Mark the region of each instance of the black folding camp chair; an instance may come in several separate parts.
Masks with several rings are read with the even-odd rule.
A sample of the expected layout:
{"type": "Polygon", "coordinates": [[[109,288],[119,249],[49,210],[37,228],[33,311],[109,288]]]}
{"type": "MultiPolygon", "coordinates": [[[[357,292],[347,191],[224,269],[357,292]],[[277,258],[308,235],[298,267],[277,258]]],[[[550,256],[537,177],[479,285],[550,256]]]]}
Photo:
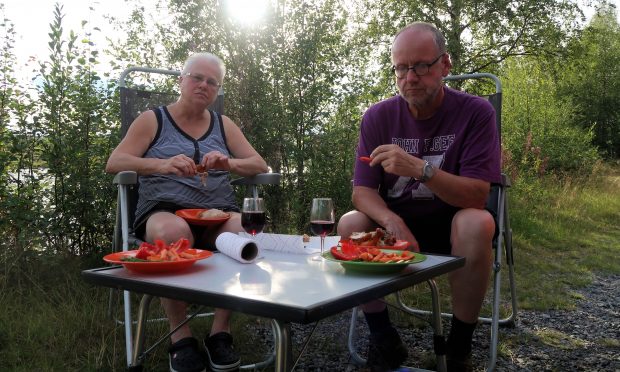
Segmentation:
{"type": "MultiPolygon", "coordinates": [[[[148,68],[142,67],[132,67],[125,70],[119,78],[121,118],[121,138],[125,136],[130,125],[141,112],[174,102],[178,98],[178,93],[133,84],[129,87],[128,75],[132,73],[149,74],[149,78],[158,79],[159,87],[166,86],[165,81],[161,81],[161,76],[181,76],[179,71],[148,68]]],[[[115,175],[113,183],[118,186],[118,198],[113,243],[113,251],[127,251],[131,247],[138,245],[142,242],[133,233],[134,216],[138,195],[138,177],[135,171],[124,171],[115,175]]],[[[124,291],[123,295],[124,309],[123,319],[116,319],[117,322],[124,325],[125,331],[127,366],[135,365],[137,360],[142,359],[142,345],[133,345],[133,326],[137,324],[137,331],[144,327],[147,321],[168,321],[164,318],[132,320],[131,298],[129,291],[124,291]]],[[[265,173],[250,177],[245,177],[232,180],[231,184],[237,186],[246,186],[246,194],[258,197],[258,185],[279,185],[281,175],[277,173],[265,173]]],[[[224,91],[220,88],[217,99],[209,108],[223,114],[223,106],[224,91]]],[[[261,368],[272,363],[274,359],[273,352],[267,359],[259,363],[241,366],[241,369],[252,369],[261,368]]],[[[109,314],[114,314],[114,293],[110,293],[109,314]]],[[[150,295],[145,302],[146,295],[139,306],[148,306],[150,302],[150,295]]],[[[149,351],[168,338],[169,334],[157,341],[149,351]]],[[[214,313],[201,313],[191,315],[190,319],[197,316],[210,316],[214,313]]]]}
{"type": "MultiPolygon", "coordinates": [[[[493,212],[498,232],[493,240],[493,247],[495,254],[493,268],[492,303],[491,315],[487,317],[481,316],[479,322],[491,325],[488,371],[492,371],[495,367],[497,357],[498,337],[498,329],[500,325],[514,327],[517,316],[517,309],[516,290],[514,272],[514,261],[512,245],[512,232],[509,221],[507,197],[507,190],[511,184],[507,175],[502,173],[502,181],[498,184],[493,184],[487,201],[487,208],[493,212]],[[504,262],[508,269],[510,292],[509,298],[502,301],[508,302],[511,311],[508,316],[501,318],[500,310],[501,294],[501,272],[504,262]]],[[[486,73],[474,73],[476,74],[453,75],[445,77],[444,81],[462,81],[472,79],[491,79],[495,85],[495,93],[486,96],[495,109],[496,113],[496,122],[501,144],[501,122],[502,88],[500,80],[494,75],[486,73]]],[[[362,366],[366,361],[357,353],[355,345],[357,313],[357,307],[352,313],[348,341],[348,347],[354,363],[362,366]]],[[[398,292],[396,296],[397,302],[395,306],[409,314],[428,317],[432,315],[430,311],[413,308],[404,303],[402,293],[398,292]]],[[[435,340],[435,352],[438,354],[444,350],[443,339],[435,340]]],[[[452,318],[451,313],[441,313],[442,317],[452,318]]]]}

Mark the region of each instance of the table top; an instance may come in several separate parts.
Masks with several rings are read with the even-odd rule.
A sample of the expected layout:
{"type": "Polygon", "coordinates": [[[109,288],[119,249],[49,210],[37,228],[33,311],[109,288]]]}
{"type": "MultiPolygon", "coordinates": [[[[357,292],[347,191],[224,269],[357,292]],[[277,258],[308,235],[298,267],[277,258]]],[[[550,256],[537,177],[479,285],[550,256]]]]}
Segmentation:
{"type": "Polygon", "coordinates": [[[259,260],[250,264],[243,264],[219,252],[207,259],[197,262],[189,268],[178,273],[154,274],[134,273],[120,266],[114,266],[82,271],[83,278],[92,284],[117,288],[134,292],[181,300],[193,303],[230,309],[248,314],[304,324],[316,321],[375,299],[433,278],[462,267],[466,259],[459,257],[427,254],[427,259],[420,263],[410,265],[398,273],[384,274],[367,274],[348,272],[338,263],[324,260],[312,261],[314,256],[275,252],[264,250],[259,260]]]}

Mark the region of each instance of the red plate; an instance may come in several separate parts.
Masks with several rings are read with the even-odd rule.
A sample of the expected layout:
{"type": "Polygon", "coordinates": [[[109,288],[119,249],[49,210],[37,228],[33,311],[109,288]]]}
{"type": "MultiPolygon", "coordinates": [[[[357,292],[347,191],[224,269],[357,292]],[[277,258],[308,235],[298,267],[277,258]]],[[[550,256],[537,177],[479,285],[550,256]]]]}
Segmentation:
{"type": "Polygon", "coordinates": [[[190,259],[181,259],[178,261],[150,262],[130,262],[120,260],[124,257],[133,257],[137,254],[138,250],[134,250],[109,254],[103,257],[104,261],[111,263],[123,265],[126,269],[137,272],[146,273],[159,273],[180,271],[189,267],[199,260],[205,259],[213,255],[211,251],[196,249],[188,249],[187,252],[196,255],[196,258],[190,259]]]}
{"type": "Polygon", "coordinates": [[[210,218],[199,218],[198,215],[203,212],[209,209],[182,209],[175,212],[176,215],[184,219],[191,224],[206,226],[213,226],[222,224],[230,218],[230,213],[226,212],[226,217],[210,218]]]}

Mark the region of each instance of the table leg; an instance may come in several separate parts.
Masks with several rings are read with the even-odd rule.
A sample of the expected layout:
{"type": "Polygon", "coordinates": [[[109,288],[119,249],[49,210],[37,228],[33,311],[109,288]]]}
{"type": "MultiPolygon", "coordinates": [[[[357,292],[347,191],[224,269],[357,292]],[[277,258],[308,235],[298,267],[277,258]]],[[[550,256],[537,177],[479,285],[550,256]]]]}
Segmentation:
{"type": "Polygon", "coordinates": [[[443,334],[443,330],[441,316],[441,310],[439,300],[439,294],[436,283],[433,279],[429,279],[426,283],[430,286],[432,301],[432,319],[434,331],[434,345],[437,361],[437,371],[442,372],[447,371],[445,352],[445,340],[443,334]]]}
{"type": "Polygon", "coordinates": [[[274,326],[275,358],[275,371],[280,372],[287,372],[291,370],[293,366],[291,331],[289,322],[283,322],[274,318],[272,322],[274,326]]]}

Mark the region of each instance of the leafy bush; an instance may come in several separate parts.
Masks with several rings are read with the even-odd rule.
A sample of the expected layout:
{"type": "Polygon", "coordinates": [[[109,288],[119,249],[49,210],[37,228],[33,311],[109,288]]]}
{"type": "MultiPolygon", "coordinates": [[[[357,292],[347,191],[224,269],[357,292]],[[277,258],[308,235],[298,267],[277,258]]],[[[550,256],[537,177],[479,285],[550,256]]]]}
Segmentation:
{"type": "Polygon", "coordinates": [[[539,176],[547,172],[562,173],[578,170],[599,158],[597,150],[592,144],[593,134],[591,130],[584,130],[574,123],[574,112],[570,102],[564,100],[556,94],[556,85],[550,74],[545,72],[540,63],[534,59],[525,57],[511,60],[505,64],[503,83],[504,88],[503,103],[503,129],[504,167],[512,172],[512,176],[539,176]]]}

